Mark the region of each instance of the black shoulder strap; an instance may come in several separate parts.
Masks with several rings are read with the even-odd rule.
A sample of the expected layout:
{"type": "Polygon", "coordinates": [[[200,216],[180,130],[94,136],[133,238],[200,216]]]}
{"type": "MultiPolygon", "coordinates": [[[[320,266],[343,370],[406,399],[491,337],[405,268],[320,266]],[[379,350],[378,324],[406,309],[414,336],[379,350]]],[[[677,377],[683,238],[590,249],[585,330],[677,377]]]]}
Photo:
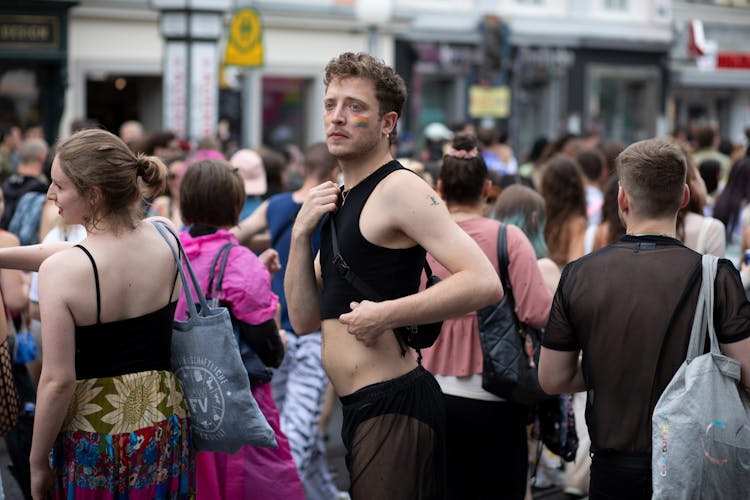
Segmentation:
{"type": "Polygon", "coordinates": [[[221,298],[222,284],[227,261],[231,248],[235,246],[233,243],[229,242],[222,246],[214,257],[210,267],[210,271],[208,285],[206,290],[207,294],[207,298],[221,298]],[[220,263],[218,275],[216,278],[216,283],[214,284],[216,264],[220,263]]]}
{"type": "Polygon", "coordinates": [[[500,274],[501,283],[506,296],[515,317],[515,302],[510,281],[508,268],[509,264],[509,257],[507,247],[507,228],[506,224],[501,223],[498,233],[498,246],[497,250],[498,254],[498,266],[500,274]]]}
{"type": "Polygon", "coordinates": [[[83,246],[79,244],[73,245],[82,250],[87,256],[92,264],[95,282],[96,295],[97,311],[97,324],[101,323],[100,316],[100,304],[101,306],[100,288],[98,270],[94,259],[91,253],[83,246]]]}

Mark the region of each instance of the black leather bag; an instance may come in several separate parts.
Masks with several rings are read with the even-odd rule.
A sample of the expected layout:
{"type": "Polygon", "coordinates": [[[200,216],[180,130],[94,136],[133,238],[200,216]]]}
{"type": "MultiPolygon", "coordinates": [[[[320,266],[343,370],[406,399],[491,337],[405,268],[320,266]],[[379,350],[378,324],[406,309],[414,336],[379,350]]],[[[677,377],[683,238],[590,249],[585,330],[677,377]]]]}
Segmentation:
{"type": "Polygon", "coordinates": [[[539,353],[541,342],[541,332],[520,322],[515,313],[515,303],[508,274],[507,229],[505,224],[501,224],[498,234],[498,260],[501,280],[504,291],[504,296],[499,303],[481,308],[477,312],[480,340],[483,353],[482,387],[489,392],[510,401],[528,405],[550,398],[540,387],[537,370],[539,353]]]}
{"type": "MultiPolygon", "coordinates": [[[[402,347],[404,354],[403,344],[417,350],[419,363],[422,358],[420,349],[431,347],[437,339],[442,328],[442,320],[434,323],[398,327],[394,329],[394,333],[402,347]]],[[[381,295],[352,271],[340,252],[337,239],[335,223],[332,216],[328,219],[331,226],[331,240],[335,266],[339,275],[369,300],[380,302],[384,300],[381,295]]],[[[423,267],[427,279],[426,285],[427,289],[440,281],[439,277],[432,274],[432,270],[425,259],[423,267]]]]}

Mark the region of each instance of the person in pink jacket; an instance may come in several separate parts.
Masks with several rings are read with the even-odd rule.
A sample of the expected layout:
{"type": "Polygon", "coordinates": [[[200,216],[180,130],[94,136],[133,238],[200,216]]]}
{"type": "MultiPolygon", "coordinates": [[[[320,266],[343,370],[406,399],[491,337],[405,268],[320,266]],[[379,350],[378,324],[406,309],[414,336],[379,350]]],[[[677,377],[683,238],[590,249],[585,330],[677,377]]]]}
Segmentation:
{"type": "MultiPolygon", "coordinates": [[[[278,297],[271,291],[269,270],[266,265],[247,248],[240,245],[228,229],[237,224],[245,196],[242,180],[228,162],[209,158],[191,165],[185,174],[180,190],[182,216],[189,229],[181,233],[180,239],[203,289],[207,292],[212,263],[220,249],[227,243],[231,243],[222,282],[221,304],[227,306],[239,328],[241,339],[249,345],[267,366],[278,366],[283,355],[283,348],[275,320],[278,307],[278,297]]],[[[198,499],[214,499],[305,500],[303,490],[286,436],[281,432],[278,411],[271,394],[269,379],[261,379],[250,376],[252,393],[266,419],[274,430],[278,445],[276,449],[246,446],[234,455],[217,452],[198,452],[196,458],[196,487],[198,499]]],[[[183,293],[177,306],[176,319],[186,319],[186,303],[183,293]]],[[[218,277],[220,264],[216,264],[214,271],[218,277]]]]}

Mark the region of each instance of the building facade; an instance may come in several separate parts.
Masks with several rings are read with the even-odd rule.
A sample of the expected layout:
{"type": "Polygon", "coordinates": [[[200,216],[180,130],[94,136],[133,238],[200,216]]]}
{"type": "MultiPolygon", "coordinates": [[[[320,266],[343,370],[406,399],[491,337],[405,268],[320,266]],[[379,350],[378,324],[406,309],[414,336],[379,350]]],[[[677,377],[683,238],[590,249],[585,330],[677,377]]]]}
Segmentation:
{"type": "MultiPolygon", "coordinates": [[[[610,138],[628,142],[663,133],[694,120],[713,120],[736,141],[750,120],[750,70],[746,50],[750,29],[750,11],[745,0],[684,1],[650,0],[231,0],[223,19],[225,33],[214,48],[219,66],[215,104],[222,129],[243,146],[295,144],[302,146],[324,138],[322,118],[323,68],[330,58],[343,51],[372,50],[404,76],[411,94],[398,130],[419,139],[427,123],[452,123],[470,120],[477,124],[495,124],[507,130],[517,151],[526,151],[537,136],[553,137],[563,132],[598,131],[610,138]],[[221,64],[233,11],[244,6],[254,8],[262,20],[263,64],[248,68],[221,64]],[[474,106],[473,90],[505,87],[503,112],[486,116],[474,106]],[[696,42],[693,26],[703,27],[703,37],[696,42]]],[[[79,117],[91,117],[114,132],[124,120],[139,119],[149,131],[166,127],[163,106],[174,75],[163,76],[167,54],[162,15],[155,5],[174,4],[189,10],[196,0],[7,0],[0,8],[0,120],[21,124],[43,122],[49,140],[69,133],[70,122],[79,117]],[[58,28],[25,23],[34,16],[58,28]]]]}

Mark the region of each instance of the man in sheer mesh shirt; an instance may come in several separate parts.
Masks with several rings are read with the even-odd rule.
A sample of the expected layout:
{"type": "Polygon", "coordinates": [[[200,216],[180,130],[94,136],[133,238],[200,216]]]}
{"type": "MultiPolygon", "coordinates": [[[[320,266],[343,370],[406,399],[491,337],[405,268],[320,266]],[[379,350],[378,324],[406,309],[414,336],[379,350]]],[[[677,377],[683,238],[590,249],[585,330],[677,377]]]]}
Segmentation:
{"type": "MultiPolygon", "coordinates": [[[[617,167],[620,183],[617,203],[628,233],[617,242],[567,265],[563,270],[544,337],[539,368],[540,383],[546,392],[553,394],[586,390],[588,394],[586,418],[591,438],[592,462],[589,494],[591,499],[651,499],[651,416],[657,401],[685,358],[701,281],[701,255],[687,248],[675,238],[677,212],[689,199],[684,155],[677,146],[658,138],[632,144],[617,157],[617,167]]],[[[750,387],[750,304],[746,300],[738,273],[730,261],[720,258],[715,285],[715,326],[722,351],[742,363],[742,385],[750,387]]]]}

